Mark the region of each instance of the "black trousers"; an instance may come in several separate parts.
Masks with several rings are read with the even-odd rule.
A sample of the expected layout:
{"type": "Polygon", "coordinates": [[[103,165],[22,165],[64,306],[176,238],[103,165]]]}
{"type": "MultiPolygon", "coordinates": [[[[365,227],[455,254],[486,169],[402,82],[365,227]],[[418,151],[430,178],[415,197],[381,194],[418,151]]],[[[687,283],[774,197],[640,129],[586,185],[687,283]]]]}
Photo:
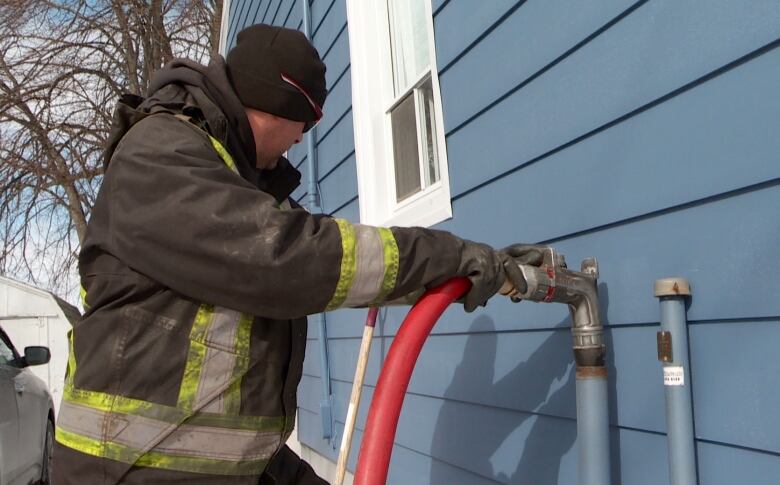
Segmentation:
{"type": "Polygon", "coordinates": [[[302,459],[287,446],[285,445],[279,452],[274,459],[268,466],[259,481],[259,485],[285,485],[289,484],[302,485],[327,485],[327,482],[319,477],[308,463],[302,459]]]}

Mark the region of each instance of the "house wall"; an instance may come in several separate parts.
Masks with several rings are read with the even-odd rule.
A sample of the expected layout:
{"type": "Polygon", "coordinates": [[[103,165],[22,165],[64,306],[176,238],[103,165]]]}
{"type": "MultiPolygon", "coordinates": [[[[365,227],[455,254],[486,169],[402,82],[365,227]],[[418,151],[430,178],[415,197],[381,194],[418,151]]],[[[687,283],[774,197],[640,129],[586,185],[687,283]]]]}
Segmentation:
{"type": "MultiPolygon", "coordinates": [[[[518,241],[550,243],[564,253],[572,266],[585,257],[596,256],[601,264],[600,293],[607,333],[614,483],[641,485],[667,480],[664,392],[655,341],[660,311],[651,290],[655,279],[671,276],[688,277],[694,291],[689,308],[692,387],[701,484],[770,483],[780,472],[780,394],[776,385],[780,362],[775,356],[780,336],[780,260],[778,256],[780,189],[777,81],[780,75],[780,2],[755,0],[749,6],[730,0],[651,1],[597,0],[578,1],[546,0],[470,2],[461,0],[433,0],[434,24],[447,145],[454,217],[436,227],[499,247],[518,241]]],[[[398,428],[389,483],[576,483],[574,376],[567,310],[563,307],[496,300],[472,315],[454,307],[445,313],[426,344],[411,382],[398,428]]],[[[316,0],[312,3],[313,41],[328,66],[326,116],[318,128],[319,181],[325,212],[355,221],[359,219],[351,102],[351,84],[345,0],[316,0]]],[[[328,314],[328,341],[338,432],[345,418],[365,311],[343,310],[328,314]]],[[[334,461],[337,453],[321,435],[319,362],[316,326],[310,325],[304,376],[299,389],[299,440],[334,461]]],[[[301,29],[301,1],[233,0],[228,45],[242,26],[263,21],[301,29]]],[[[407,310],[397,307],[380,313],[350,464],[353,468],[378,369],[407,310]]],[[[290,150],[291,161],[305,169],[305,145],[290,150]]],[[[306,173],[295,196],[305,203],[306,173]]]]}

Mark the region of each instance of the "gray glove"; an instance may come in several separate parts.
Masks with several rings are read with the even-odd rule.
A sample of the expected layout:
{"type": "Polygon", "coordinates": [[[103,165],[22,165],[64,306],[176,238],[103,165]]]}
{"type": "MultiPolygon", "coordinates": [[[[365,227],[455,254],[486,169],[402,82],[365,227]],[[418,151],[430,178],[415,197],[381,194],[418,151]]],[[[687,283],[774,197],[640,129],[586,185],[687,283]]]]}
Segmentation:
{"type": "Polygon", "coordinates": [[[527,284],[517,264],[528,264],[539,265],[542,261],[542,253],[539,246],[519,244],[510,246],[502,250],[498,251],[487,245],[465,240],[457,275],[468,277],[472,284],[470,291],[463,298],[464,309],[468,312],[472,312],[499,291],[507,278],[519,292],[526,292],[527,284]]]}

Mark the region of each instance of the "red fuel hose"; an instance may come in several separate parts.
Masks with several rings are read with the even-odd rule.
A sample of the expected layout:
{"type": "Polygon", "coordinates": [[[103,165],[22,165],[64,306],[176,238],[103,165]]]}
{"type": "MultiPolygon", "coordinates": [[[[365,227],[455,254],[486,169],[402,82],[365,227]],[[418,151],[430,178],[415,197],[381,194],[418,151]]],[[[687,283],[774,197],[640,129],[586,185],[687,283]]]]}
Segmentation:
{"type": "Polygon", "coordinates": [[[455,278],[426,292],[411,309],[401,326],[389,350],[386,360],[379,377],[370,408],[359,454],[354,483],[360,485],[382,485],[386,482],[391,454],[398,421],[405,394],[416,362],[425,341],[440,316],[449,305],[468,291],[471,285],[467,278],[455,278]]]}

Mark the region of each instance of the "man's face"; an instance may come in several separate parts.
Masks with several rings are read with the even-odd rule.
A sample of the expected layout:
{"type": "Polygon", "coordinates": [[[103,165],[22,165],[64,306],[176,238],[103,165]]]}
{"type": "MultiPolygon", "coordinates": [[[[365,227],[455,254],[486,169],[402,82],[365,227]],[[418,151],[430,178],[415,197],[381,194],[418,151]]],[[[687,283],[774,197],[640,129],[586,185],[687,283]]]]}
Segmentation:
{"type": "Polygon", "coordinates": [[[304,122],[294,121],[276,116],[265,112],[245,107],[245,111],[252,130],[256,148],[257,162],[257,168],[264,169],[271,169],[275,168],[279,158],[294,144],[299,143],[303,137],[304,122]]]}

